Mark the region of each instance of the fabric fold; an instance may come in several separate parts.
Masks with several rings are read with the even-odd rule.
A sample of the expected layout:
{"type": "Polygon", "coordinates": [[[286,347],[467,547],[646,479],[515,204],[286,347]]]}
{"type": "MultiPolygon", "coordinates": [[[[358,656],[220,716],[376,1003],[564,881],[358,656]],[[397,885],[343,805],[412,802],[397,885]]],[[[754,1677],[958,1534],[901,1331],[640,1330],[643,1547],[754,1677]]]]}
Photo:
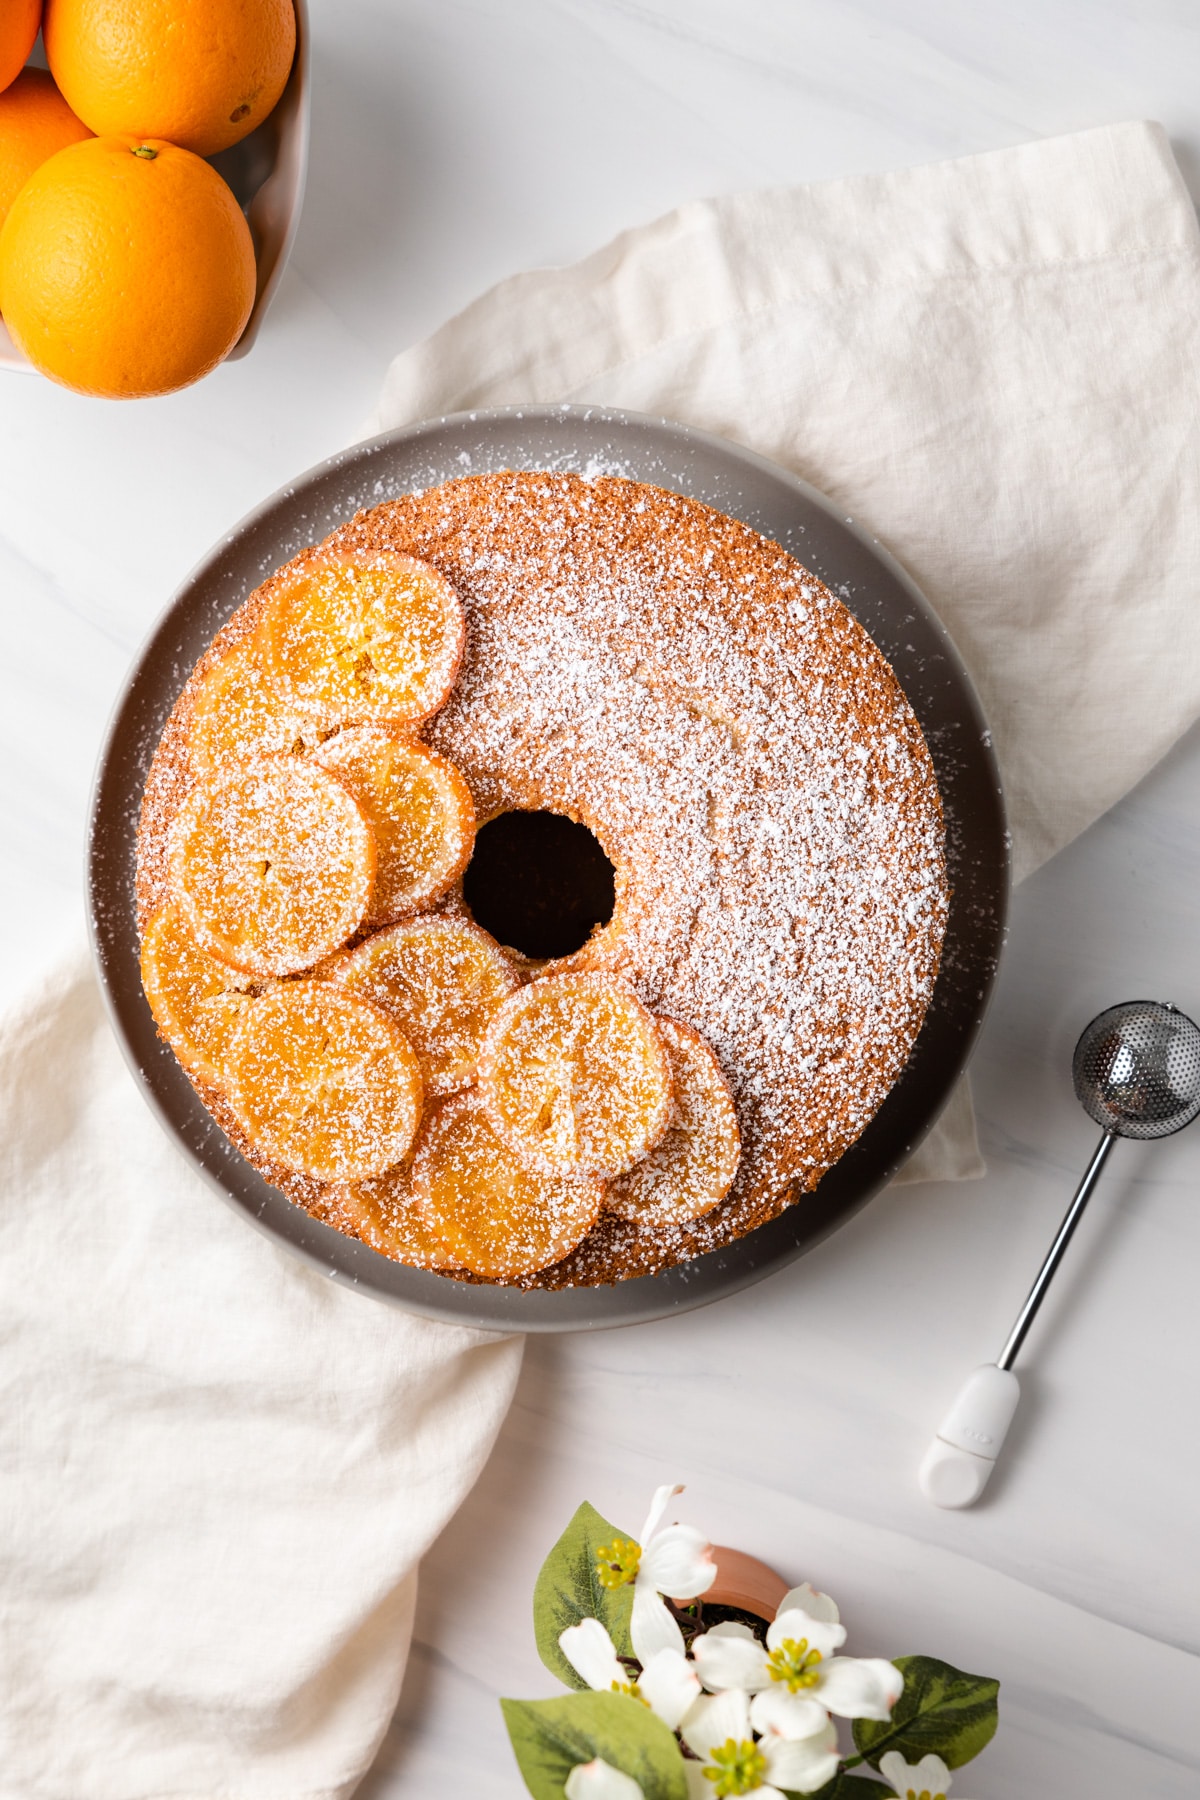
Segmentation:
{"type": "Polygon", "coordinates": [[[522,1343],[419,1319],[337,1286],[249,1228],[192,1172],[155,1121],[120,1058],[83,950],[50,974],[0,1025],[0,1282],[3,1286],[0,1432],[4,1525],[0,1538],[0,1677],[6,1697],[0,1728],[0,1788],[25,1800],[139,1800],[150,1795],[199,1800],[335,1800],[355,1787],[392,1715],[408,1650],[419,1560],[474,1482],[511,1400],[522,1343]]]}

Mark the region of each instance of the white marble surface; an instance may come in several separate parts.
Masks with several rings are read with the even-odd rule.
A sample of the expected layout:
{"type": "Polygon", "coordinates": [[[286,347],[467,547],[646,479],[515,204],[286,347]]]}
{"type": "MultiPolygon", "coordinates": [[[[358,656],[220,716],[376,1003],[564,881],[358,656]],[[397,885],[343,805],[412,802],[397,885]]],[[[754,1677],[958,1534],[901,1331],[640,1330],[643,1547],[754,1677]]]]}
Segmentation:
{"type": "MultiPolygon", "coordinates": [[[[972,1186],[909,1188],[885,1196],[835,1239],[758,1290],[686,1319],[607,1335],[531,1343],[517,1404],[480,1486],[427,1562],[412,1662],[400,1712],[362,1792],[375,1800],[451,1792],[498,1798],[520,1792],[493,1697],[554,1691],[533,1650],[526,1609],[537,1562],[581,1496],[633,1529],[657,1480],[687,1480],[687,1517],[838,1595],[860,1654],[928,1650],[1003,1679],[1001,1734],[957,1784],[965,1795],[1184,1799],[1200,1792],[1200,1564],[1196,1546],[1200,1130],[1159,1146],[1120,1146],[1027,1353],[1023,1407],[1004,1470],[976,1512],[939,1515],[916,1494],[913,1471],[927,1435],[963,1373],[995,1353],[1095,1136],[1069,1091],[1069,1054],[1078,1027],[1109,1001],[1150,992],[1200,1014],[1194,899],[1200,872],[1200,734],[1193,734],[1138,792],[1018,892],[1006,965],[973,1071],[990,1174],[972,1186]]],[[[105,717],[137,642],[190,564],[261,496],[355,435],[391,355],[504,273],[585,253],[619,229],[699,194],[900,166],[1137,115],[1162,119],[1190,178],[1200,173],[1200,27],[1192,0],[1041,0],[990,10],[936,0],[460,0],[313,0],[315,122],[308,203],[292,265],[254,353],[179,397],[125,406],[85,401],[18,374],[0,380],[0,843],[0,989],[7,991],[77,925],[86,790],[105,717]]]]}

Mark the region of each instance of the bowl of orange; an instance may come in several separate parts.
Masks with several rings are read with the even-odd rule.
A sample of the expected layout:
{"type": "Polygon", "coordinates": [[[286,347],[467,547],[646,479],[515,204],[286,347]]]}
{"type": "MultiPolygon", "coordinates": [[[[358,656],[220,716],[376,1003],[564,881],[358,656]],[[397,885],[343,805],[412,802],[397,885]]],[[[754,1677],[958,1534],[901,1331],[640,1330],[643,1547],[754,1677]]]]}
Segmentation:
{"type": "Polygon", "coordinates": [[[250,349],[281,277],[297,227],[305,182],[309,126],[309,67],[306,0],[56,0],[8,0],[0,17],[0,367],[41,372],[78,392],[121,399],[173,392],[250,349]]]}

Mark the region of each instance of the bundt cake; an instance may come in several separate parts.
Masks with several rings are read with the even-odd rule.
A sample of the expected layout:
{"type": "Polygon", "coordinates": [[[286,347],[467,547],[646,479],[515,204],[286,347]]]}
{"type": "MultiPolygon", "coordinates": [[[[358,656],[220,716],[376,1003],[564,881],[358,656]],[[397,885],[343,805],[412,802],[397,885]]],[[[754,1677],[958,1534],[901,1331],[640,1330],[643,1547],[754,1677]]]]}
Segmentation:
{"type": "Polygon", "coordinates": [[[138,901],[144,984],[156,1022],[214,1117],[245,1156],[297,1204],[386,1255],[460,1279],[558,1288],[645,1275],[728,1244],[807,1196],[870,1122],[909,1057],[935,984],[948,907],[940,796],[922,731],[888,663],[843,603],[778,545],[731,518],[674,492],[617,477],[508,472],[466,477],[368,509],[276,572],[237,609],[187,680],[152,759],[139,828],[138,901]]]}

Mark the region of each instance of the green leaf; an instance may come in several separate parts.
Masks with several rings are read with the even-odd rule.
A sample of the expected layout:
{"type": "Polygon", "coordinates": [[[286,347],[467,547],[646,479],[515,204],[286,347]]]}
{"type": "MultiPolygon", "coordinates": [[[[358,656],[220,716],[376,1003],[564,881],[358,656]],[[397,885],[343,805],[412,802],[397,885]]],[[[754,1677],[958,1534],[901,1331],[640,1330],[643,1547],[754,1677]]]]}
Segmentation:
{"type": "Polygon", "coordinates": [[[957,1768],[980,1753],[994,1735],[998,1720],[998,1681],[965,1673],[939,1660],[918,1655],[894,1659],[906,1682],[889,1721],[856,1720],[852,1728],[856,1746],[874,1767],[886,1752],[898,1749],[911,1764],[930,1752],[940,1756],[950,1768],[957,1768]]]}
{"type": "Polygon", "coordinates": [[[788,1796],[788,1800],[897,1800],[894,1792],[890,1787],[870,1777],[860,1777],[840,1769],[830,1782],[817,1791],[805,1797],[784,1789],[788,1796]]]}
{"type": "Polygon", "coordinates": [[[501,1705],[518,1764],[533,1800],[563,1800],[566,1780],[572,1768],[598,1757],[637,1780],[647,1800],[687,1800],[687,1786],[682,1755],[673,1733],[641,1701],[626,1695],[587,1691],[536,1702],[501,1700],[501,1705]]]}
{"type": "Polygon", "coordinates": [[[608,1630],[618,1655],[633,1655],[629,1627],[633,1598],[632,1583],[616,1589],[604,1589],[596,1575],[598,1548],[627,1535],[610,1524],[587,1502],[581,1504],[547,1557],[537,1577],[533,1599],[534,1628],[538,1651],[546,1667],[569,1687],[578,1689],[587,1687],[559,1649],[558,1638],[562,1631],[588,1617],[597,1618],[608,1630]]]}

